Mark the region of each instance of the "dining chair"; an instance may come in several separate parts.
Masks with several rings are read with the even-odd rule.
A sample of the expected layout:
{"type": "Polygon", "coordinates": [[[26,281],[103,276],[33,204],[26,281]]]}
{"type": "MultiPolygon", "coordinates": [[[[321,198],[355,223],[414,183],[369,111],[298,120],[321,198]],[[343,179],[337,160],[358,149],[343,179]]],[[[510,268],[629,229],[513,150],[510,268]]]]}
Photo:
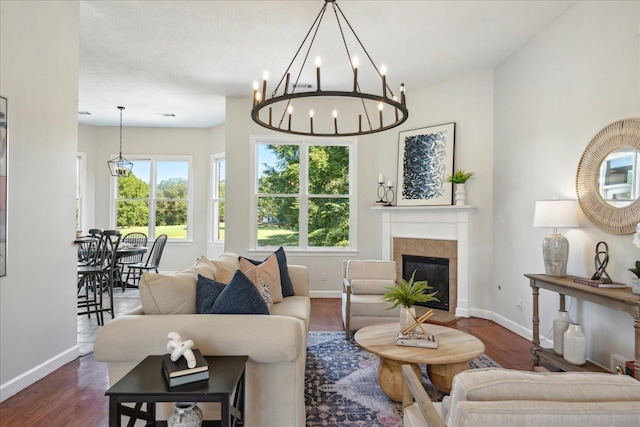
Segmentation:
{"type": "Polygon", "coordinates": [[[95,314],[99,325],[104,325],[104,311],[109,312],[114,319],[113,286],[116,268],[116,262],[117,248],[120,242],[121,236],[119,230],[105,230],[101,235],[96,247],[87,262],[78,264],[77,270],[78,280],[78,310],[78,315],[87,314],[90,319],[91,314],[95,314]],[[108,307],[104,305],[104,300],[103,296],[104,292],[108,293],[110,303],[108,307]]]}
{"type": "MultiPolygon", "coordinates": [[[[124,276],[126,267],[127,272],[127,279],[129,275],[129,265],[141,263],[143,260],[144,253],[133,255],[118,258],[118,264],[120,268],[120,277],[124,276]]],[[[147,243],[147,235],[142,232],[132,232],[125,235],[122,239],[122,244],[146,247],[147,243]]],[[[120,283],[124,292],[127,286],[127,280],[121,280],[120,283]]]]}
{"type": "Polygon", "coordinates": [[[147,258],[146,261],[128,265],[128,269],[127,276],[125,280],[128,284],[130,278],[130,274],[134,274],[131,278],[133,279],[134,286],[137,286],[140,278],[143,272],[153,270],[157,273],[159,267],[162,254],[168,237],[166,234],[162,234],[157,237],[147,258]]]}

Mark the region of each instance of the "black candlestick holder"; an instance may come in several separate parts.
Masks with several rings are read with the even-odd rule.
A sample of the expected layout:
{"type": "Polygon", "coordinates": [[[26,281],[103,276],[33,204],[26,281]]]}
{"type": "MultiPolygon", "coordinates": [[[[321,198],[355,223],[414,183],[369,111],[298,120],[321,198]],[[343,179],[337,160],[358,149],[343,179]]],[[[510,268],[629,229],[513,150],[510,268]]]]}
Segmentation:
{"type": "Polygon", "coordinates": [[[386,195],[385,187],[383,183],[384,182],[378,182],[377,195],[379,199],[376,203],[379,204],[385,204],[387,203],[385,199],[386,195]]]}
{"type": "Polygon", "coordinates": [[[388,186],[386,191],[385,196],[386,206],[393,206],[393,202],[395,199],[395,193],[393,189],[393,186],[388,186]]]}

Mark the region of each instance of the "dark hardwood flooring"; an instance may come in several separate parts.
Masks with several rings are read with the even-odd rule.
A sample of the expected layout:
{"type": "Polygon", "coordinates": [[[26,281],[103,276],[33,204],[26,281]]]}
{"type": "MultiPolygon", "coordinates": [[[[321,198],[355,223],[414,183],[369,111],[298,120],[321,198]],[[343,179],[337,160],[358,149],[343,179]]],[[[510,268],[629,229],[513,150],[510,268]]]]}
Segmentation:
{"type": "MultiPolygon", "coordinates": [[[[108,426],[108,401],[104,394],[108,386],[106,363],[95,362],[92,353],[73,361],[0,404],[0,427],[59,426],[108,426]]],[[[450,326],[474,335],[484,342],[486,349],[486,354],[502,366],[511,369],[531,370],[532,366],[529,341],[489,320],[475,318],[462,319],[450,326]]],[[[343,330],[340,299],[312,299],[310,330],[343,330]]]]}

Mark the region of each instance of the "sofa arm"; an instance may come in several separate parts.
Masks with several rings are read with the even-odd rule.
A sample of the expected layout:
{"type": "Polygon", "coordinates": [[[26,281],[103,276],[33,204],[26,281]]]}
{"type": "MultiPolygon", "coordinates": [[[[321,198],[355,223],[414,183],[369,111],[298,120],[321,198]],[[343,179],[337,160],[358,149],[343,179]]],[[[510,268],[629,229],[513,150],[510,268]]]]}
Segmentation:
{"type": "Polygon", "coordinates": [[[149,355],[161,355],[167,353],[168,333],[174,330],[186,339],[191,339],[204,355],[247,355],[252,360],[260,363],[291,362],[306,352],[306,333],[304,321],[288,316],[266,315],[194,314],[179,314],[177,315],[125,315],[114,319],[104,325],[99,331],[94,347],[94,353],[96,361],[118,362],[140,361],[149,355]]]}
{"type": "Polygon", "coordinates": [[[288,269],[294,290],[295,296],[309,296],[309,286],[308,271],[306,266],[298,265],[288,265],[288,269]]]}

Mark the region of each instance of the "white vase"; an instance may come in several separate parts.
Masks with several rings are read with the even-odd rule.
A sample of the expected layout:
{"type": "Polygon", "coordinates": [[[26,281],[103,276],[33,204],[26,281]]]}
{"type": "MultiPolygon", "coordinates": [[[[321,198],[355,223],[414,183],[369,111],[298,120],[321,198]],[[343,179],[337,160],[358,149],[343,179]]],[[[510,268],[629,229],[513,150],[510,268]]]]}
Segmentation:
{"type": "Polygon", "coordinates": [[[203,419],[203,414],[201,409],[197,406],[196,402],[176,402],[173,412],[167,421],[168,427],[201,427],[203,419]]]}
{"type": "Polygon", "coordinates": [[[634,276],[632,279],[632,293],[639,295],[640,295],[640,278],[634,276]]]}
{"type": "Polygon", "coordinates": [[[553,322],[553,349],[555,353],[559,355],[563,355],[563,337],[564,333],[568,328],[571,321],[569,314],[564,310],[559,310],[557,315],[553,322]]]}
{"type": "Polygon", "coordinates": [[[402,306],[400,310],[400,332],[406,328],[414,323],[415,323],[414,317],[416,312],[415,311],[415,307],[405,308],[407,307],[402,306]]]}
{"type": "Polygon", "coordinates": [[[456,183],[455,186],[455,197],[456,205],[461,206],[466,204],[466,195],[465,184],[463,183],[456,183]]]}
{"type": "Polygon", "coordinates": [[[571,323],[563,336],[563,357],[568,362],[575,365],[583,365],[586,361],[586,339],[579,324],[571,323]]]}

